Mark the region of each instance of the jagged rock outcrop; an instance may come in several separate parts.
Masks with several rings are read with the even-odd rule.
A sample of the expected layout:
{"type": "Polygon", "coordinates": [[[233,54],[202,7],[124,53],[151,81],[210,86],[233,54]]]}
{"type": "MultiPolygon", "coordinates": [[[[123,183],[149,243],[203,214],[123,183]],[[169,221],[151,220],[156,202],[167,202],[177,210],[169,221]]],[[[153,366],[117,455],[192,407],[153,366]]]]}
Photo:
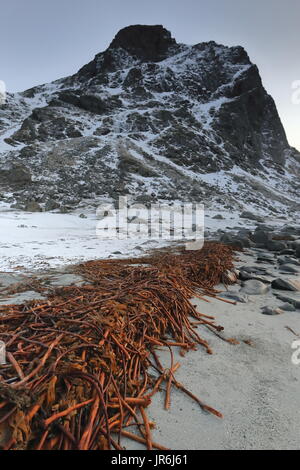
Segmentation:
{"type": "Polygon", "coordinates": [[[150,26],[136,25],[127,27],[119,31],[110,45],[109,49],[114,49],[121,48],[125,50],[133,56],[135,56],[144,61],[159,61],[166,58],[168,56],[168,52],[171,47],[176,45],[176,40],[171,37],[171,33],[160,25],[150,26]]]}
{"type": "MultiPolygon", "coordinates": [[[[151,26],[135,25],[123,29],[115,37],[107,50],[96,55],[94,59],[72,76],[13,95],[8,94],[7,102],[0,110],[0,143],[1,165],[13,164],[24,165],[32,176],[25,187],[14,189],[14,195],[7,196],[9,201],[34,200],[43,205],[49,198],[64,205],[73,205],[83,200],[96,202],[99,197],[117,198],[121,194],[132,194],[138,200],[174,199],[191,200],[230,206],[252,206],[274,211],[298,208],[300,155],[289,145],[274,102],[263,87],[259,72],[242,47],[225,47],[212,41],[191,46],[176,43],[170,32],[159,25],[151,26]]],[[[2,194],[11,190],[11,183],[2,179],[0,183],[2,194]]]]}

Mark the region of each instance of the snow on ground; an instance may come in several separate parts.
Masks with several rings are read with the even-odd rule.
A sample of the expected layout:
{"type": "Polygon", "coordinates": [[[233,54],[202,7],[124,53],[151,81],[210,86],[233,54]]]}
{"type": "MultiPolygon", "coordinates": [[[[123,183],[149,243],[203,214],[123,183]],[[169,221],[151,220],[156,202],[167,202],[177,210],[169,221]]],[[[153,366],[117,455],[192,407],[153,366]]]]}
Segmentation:
{"type": "MultiPolygon", "coordinates": [[[[240,212],[236,211],[220,210],[205,210],[205,216],[204,229],[209,232],[214,233],[220,230],[228,232],[232,231],[233,232],[237,231],[243,228],[245,228],[251,231],[255,229],[259,223],[253,220],[244,219],[240,218],[240,212]],[[213,218],[218,215],[222,215],[224,219],[215,219],[213,218]]],[[[267,216],[263,214],[260,214],[264,216],[264,223],[268,226],[276,228],[281,227],[285,224],[295,224],[295,220],[291,217],[285,217],[284,219],[276,217],[267,216]]],[[[257,210],[255,213],[257,214],[257,210]]]]}
{"type": "Polygon", "coordinates": [[[0,271],[6,271],[23,272],[47,269],[97,258],[101,258],[129,256],[138,256],[146,249],[164,245],[163,241],[159,242],[155,240],[102,240],[97,237],[96,230],[96,215],[89,214],[86,218],[80,218],[78,214],[35,213],[17,212],[0,212],[0,271]]]}
{"type": "MultiPolygon", "coordinates": [[[[85,211],[85,218],[81,218],[79,213],[65,214],[45,212],[41,213],[33,213],[14,211],[9,211],[2,205],[0,209],[0,271],[26,272],[42,270],[99,258],[116,258],[140,255],[151,249],[169,245],[172,241],[135,238],[122,240],[116,239],[107,240],[99,238],[96,231],[98,220],[94,211],[85,211]]],[[[205,210],[204,229],[213,233],[219,230],[226,230],[244,227],[253,229],[257,223],[240,218],[237,212],[205,210]],[[220,213],[224,218],[220,220],[212,218],[220,213]]],[[[267,224],[281,225],[284,221],[266,219],[267,224]]]]}

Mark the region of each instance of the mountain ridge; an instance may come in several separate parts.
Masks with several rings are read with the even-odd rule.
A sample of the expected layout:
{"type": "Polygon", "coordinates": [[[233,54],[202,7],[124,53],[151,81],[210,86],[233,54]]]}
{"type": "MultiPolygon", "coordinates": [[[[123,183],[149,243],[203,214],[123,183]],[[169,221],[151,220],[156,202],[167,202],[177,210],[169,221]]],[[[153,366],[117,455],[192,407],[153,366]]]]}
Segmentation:
{"type": "Polygon", "coordinates": [[[249,205],[255,208],[273,211],[296,210],[298,205],[300,154],[289,145],[273,99],[264,89],[257,66],[251,62],[247,53],[241,46],[227,47],[211,41],[190,46],[179,44],[163,26],[132,25],[119,31],[106,50],[98,54],[75,74],[13,95],[9,94],[7,104],[0,108],[0,183],[3,201],[21,206],[27,201],[34,201],[45,207],[50,199],[58,205],[71,208],[79,204],[95,202],[102,198],[116,199],[119,195],[130,194],[140,202],[181,199],[242,208],[249,205]],[[22,167],[25,176],[22,183],[22,167]],[[14,181],[15,172],[19,177],[14,181]]]}

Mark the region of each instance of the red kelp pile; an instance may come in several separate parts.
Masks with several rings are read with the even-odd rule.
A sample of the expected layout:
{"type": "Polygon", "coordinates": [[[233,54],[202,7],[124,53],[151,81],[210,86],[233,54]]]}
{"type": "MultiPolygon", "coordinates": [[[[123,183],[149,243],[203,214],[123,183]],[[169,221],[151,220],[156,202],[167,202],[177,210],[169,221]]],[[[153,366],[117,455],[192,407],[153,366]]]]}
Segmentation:
{"type": "Polygon", "coordinates": [[[0,448],[5,449],[70,449],[91,450],[122,449],[121,437],[125,436],[145,445],[149,449],[163,447],[153,441],[151,431],[153,424],[149,421],[146,411],[154,394],[158,392],[162,383],[166,384],[165,407],[169,408],[172,387],[176,387],[194,399],[203,410],[222,418],[220,413],[202,402],[175,379],[175,372],[180,364],[174,362],[172,347],[179,347],[182,355],[200,344],[208,353],[212,352],[207,342],[200,337],[196,327],[206,327],[219,334],[222,328],[214,323],[213,319],[197,312],[189,300],[193,296],[216,296],[214,286],[220,282],[229,282],[228,273],[233,267],[233,252],[231,247],[215,243],[206,243],[202,250],[175,254],[159,254],[141,259],[92,261],[77,267],[90,283],[81,287],[73,286],[58,290],[45,302],[6,306],[0,310],[0,339],[6,343],[7,364],[0,367],[0,448]],[[169,369],[164,369],[159,360],[157,348],[169,348],[171,361],[169,369]]]}

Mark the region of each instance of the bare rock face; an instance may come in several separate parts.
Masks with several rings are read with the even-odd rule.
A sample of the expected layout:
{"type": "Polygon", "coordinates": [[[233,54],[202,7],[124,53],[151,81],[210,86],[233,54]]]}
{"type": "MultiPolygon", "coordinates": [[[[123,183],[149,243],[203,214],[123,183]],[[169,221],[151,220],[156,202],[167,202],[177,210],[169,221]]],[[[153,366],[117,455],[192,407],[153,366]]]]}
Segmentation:
{"type": "Polygon", "coordinates": [[[110,45],[110,49],[121,48],[125,50],[129,53],[138,57],[145,61],[158,61],[167,57],[168,49],[172,46],[176,44],[176,40],[171,37],[171,33],[162,26],[160,25],[151,26],[139,25],[134,25],[125,28],[119,31],[110,45]]]}
{"type": "Polygon", "coordinates": [[[27,185],[31,183],[31,174],[28,168],[26,168],[23,164],[19,163],[13,163],[0,168],[0,184],[14,186],[22,186],[27,185]]]}
{"type": "Polygon", "coordinates": [[[162,25],[133,25],[119,31],[106,51],[97,54],[94,59],[72,76],[13,95],[8,94],[7,102],[0,110],[0,156],[6,167],[18,162],[28,169],[27,180],[23,169],[8,175],[0,172],[0,186],[10,192],[17,180],[23,184],[13,191],[16,201],[32,200],[43,201],[50,199],[61,200],[69,207],[83,200],[132,194],[137,201],[174,200],[198,201],[208,204],[218,203],[243,209],[241,202],[249,207],[254,215],[259,208],[275,213],[298,209],[299,201],[300,154],[289,146],[274,102],[263,87],[259,72],[242,47],[226,47],[212,41],[191,46],[177,43],[162,25]]]}

